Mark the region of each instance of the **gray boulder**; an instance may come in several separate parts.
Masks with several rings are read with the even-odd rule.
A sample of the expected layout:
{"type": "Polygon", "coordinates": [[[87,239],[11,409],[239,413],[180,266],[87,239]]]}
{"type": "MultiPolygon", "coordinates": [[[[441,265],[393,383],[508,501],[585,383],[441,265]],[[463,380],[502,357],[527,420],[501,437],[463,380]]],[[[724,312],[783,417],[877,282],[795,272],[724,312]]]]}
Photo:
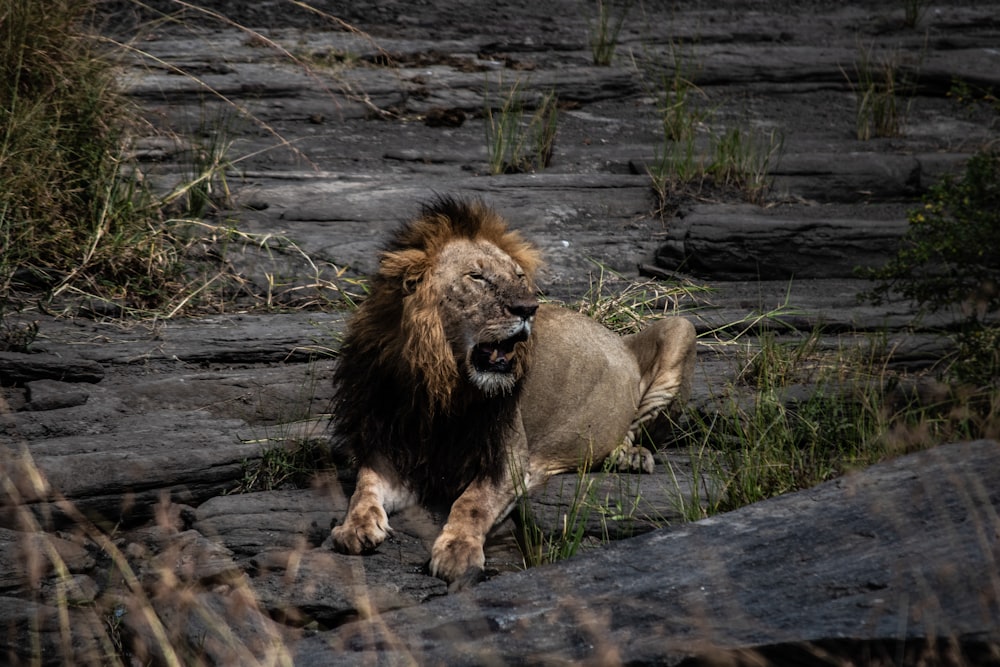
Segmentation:
{"type": "Polygon", "coordinates": [[[801,664],[821,661],[892,660],[898,663],[995,664],[1000,653],[1000,581],[997,577],[1000,493],[1000,445],[993,440],[942,446],[876,466],[802,492],[779,497],[692,524],[653,532],[554,566],[542,567],[481,584],[470,591],[352,624],[301,641],[296,665],[389,664],[411,661],[421,664],[801,664]]]}

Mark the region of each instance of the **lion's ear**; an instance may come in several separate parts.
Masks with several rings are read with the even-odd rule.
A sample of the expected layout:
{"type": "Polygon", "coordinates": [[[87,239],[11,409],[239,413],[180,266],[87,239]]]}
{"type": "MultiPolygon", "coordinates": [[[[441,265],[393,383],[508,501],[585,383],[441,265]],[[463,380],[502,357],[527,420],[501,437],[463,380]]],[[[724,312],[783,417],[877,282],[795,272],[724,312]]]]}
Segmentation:
{"type": "Polygon", "coordinates": [[[534,283],[535,276],[542,263],[541,255],[537,248],[532,244],[526,241],[516,232],[509,232],[504,239],[504,243],[502,247],[524,271],[529,280],[534,283]]]}
{"type": "Polygon", "coordinates": [[[392,282],[398,282],[406,293],[412,293],[423,279],[430,266],[430,260],[426,252],[416,249],[408,249],[399,251],[385,253],[381,258],[379,270],[380,275],[392,282]]]}

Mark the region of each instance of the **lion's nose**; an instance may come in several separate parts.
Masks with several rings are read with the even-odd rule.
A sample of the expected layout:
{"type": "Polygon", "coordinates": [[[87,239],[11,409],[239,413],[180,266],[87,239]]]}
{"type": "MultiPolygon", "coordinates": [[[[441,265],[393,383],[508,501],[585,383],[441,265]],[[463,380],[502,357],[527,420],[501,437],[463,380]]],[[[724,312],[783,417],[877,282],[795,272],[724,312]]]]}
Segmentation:
{"type": "Polygon", "coordinates": [[[532,299],[531,301],[525,300],[507,305],[507,309],[510,314],[517,316],[525,320],[532,318],[535,314],[538,308],[538,303],[532,299]]]}

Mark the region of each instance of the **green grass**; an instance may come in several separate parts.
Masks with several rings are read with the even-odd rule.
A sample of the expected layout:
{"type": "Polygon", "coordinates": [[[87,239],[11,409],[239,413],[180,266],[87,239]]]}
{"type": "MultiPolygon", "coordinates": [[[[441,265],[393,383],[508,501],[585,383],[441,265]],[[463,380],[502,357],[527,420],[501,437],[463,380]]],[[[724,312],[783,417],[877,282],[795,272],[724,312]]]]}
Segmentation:
{"type": "Polygon", "coordinates": [[[567,509],[563,514],[560,526],[553,532],[548,532],[538,523],[531,499],[521,490],[517,504],[518,546],[521,552],[525,567],[533,567],[570,558],[579,552],[585,541],[587,524],[594,505],[593,501],[595,481],[590,475],[591,461],[586,461],[580,466],[574,483],[563,484],[560,488],[559,498],[565,501],[567,509]]]}
{"type": "Polygon", "coordinates": [[[747,343],[741,370],[734,383],[721,391],[715,410],[701,413],[688,410],[682,423],[680,443],[700,470],[715,480],[711,487],[724,489],[721,494],[702,489],[684,501],[685,515],[692,518],[734,509],[775,496],[803,489],[884,460],[946,442],[1000,436],[1000,390],[939,383],[933,395],[922,395],[913,388],[931,380],[889,370],[890,353],[880,336],[848,341],[835,349],[822,349],[819,330],[791,340],[763,334],[755,343],[747,343]]]}
{"type": "Polygon", "coordinates": [[[317,477],[326,473],[336,474],[336,466],[332,460],[329,442],[324,438],[285,438],[269,437],[268,440],[279,442],[275,446],[264,449],[259,459],[245,461],[243,465],[242,478],[232,493],[245,493],[290,488],[308,488],[317,477]]]}
{"type": "Polygon", "coordinates": [[[929,4],[929,0],[901,0],[904,14],[904,25],[910,28],[916,28],[923,19],[929,4]]]}
{"type": "Polygon", "coordinates": [[[852,85],[855,96],[855,131],[857,139],[865,141],[875,138],[897,137],[901,135],[902,127],[908,106],[900,99],[908,93],[910,86],[904,81],[900,66],[900,56],[894,52],[889,52],[880,56],[876,55],[872,46],[861,47],[855,64],[855,74],[852,85]]]}
{"type": "Polygon", "coordinates": [[[734,189],[740,191],[748,202],[763,206],[771,187],[770,171],[782,151],[783,139],[778,131],[763,132],[735,127],[712,137],[712,158],[706,169],[716,185],[726,189],[734,189]]]}
{"type": "Polygon", "coordinates": [[[546,168],[551,162],[558,122],[558,112],[557,99],[554,92],[545,93],[538,99],[533,113],[529,113],[522,80],[518,80],[504,90],[502,81],[498,81],[500,100],[493,100],[487,87],[483,108],[490,173],[495,175],[509,173],[533,172],[546,168]]]}
{"type": "Polygon", "coordinates": [[[613,0],[596,0],[597,16],[590,23],[590,36],[589,41],[594,65],[600,66],[609,66],[613,59],[624,22],[632,6],[631,0],[627,0],[615,8],[613,0]]]}
{"type": "Polygon", "coordinates": [[[670,46],[669,65],[660,67],[659,86],[654,92],[662,132],[660,145],[656,147],[653,160],[646,166],[662,212],[669,208],[672,198],[688,196],[699,196],[705,183],[710,183],[721,192],[739,192],[746,201],[763,206],[771,187],[770,172],[783,148],[783,136],[776,130],[766,132],[736,125],[722,131],[713,127],[714,114],[704,106],[705,94],[693,83],[693,77],[698,68],[682,43],[670,46]]]}

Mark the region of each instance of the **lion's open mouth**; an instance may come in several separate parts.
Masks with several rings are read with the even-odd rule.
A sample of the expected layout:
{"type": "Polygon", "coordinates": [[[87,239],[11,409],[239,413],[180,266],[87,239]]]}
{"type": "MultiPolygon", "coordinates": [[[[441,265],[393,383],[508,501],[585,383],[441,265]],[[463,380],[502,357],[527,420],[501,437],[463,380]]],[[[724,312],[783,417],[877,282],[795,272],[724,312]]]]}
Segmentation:
{"type": "Polygon", "coordinates": [[[514,350],[516,343],[527,340],[528,335],[527,331],[523,330],[516,335],[502,341],[480,343],[475,346],[471,354],[471,360],[476,370],[480,372],[503,373],[508,373],[512,371],[515,363],[514,350]]]}

